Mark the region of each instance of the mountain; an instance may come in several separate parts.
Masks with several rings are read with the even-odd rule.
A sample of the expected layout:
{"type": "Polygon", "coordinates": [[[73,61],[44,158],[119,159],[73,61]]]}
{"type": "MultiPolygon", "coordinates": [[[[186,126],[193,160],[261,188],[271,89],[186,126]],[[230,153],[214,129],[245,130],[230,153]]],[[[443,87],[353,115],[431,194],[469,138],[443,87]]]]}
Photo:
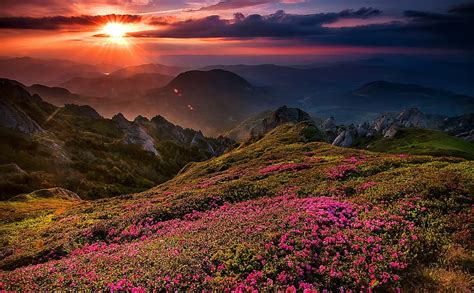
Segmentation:
{"type": "MultiPolygon", "coordinates": [[[[286,104],[292,107],[304,108],[310,115],[318,117],[333,117],[342,123],[357,123],[372,119],[380,112],[399,111],[408,107],[419,107],[423,112],[453,116],[474,112],[474,98],[470,96],[460,95],[450,91],[435,89],[441,87],[457,89],[466,89],[465,85],[455,86],[456,79],[436,71],[415,70],[390,64],[386,62],[377,61],[375,62],[346,62],[320,65],[311,67],[281,66],[272,64],[254,65],[217,65],[205,67],[204,70],[215,69],[221,69],[233,72],[243,77],[255,86],[264,88],[277,104],[286,104]]],[[[463,76],[462,84],[466,83],[463,76]]]]}
{"type": "MultiPolygon", "coordinates": [[[[311,64],[288,66],[272,64],[248,65],[213,65],[204,67],[203,70],[220,69],[227,70],[240,75],[256,86],[278,86],[282,89],[287,87],[296,90],[304,89],[304,95],[323,95],[340,90],[352,89],[375,80],[388,80],[398,83],[411,83],[420,84],[426,87],[435,87],[446,88],[452,91],[473,95],[474,91],[472,84],[472,64],[468,62],[437,62],[432,60],[424,62],[420,59],[414,60],[390,60],[390,58],[371,58],[373,59],[335,62],[321,62],[317,64],[311,64]]],[[[301,96],[296,99],[305,98],[301,96]]]]}
{"type": "Polygon", "coordinates": [[[24,84],[42,84],[52,86],[56,86],[61,83],[74,77],[82,76],[87,77],[98,76],[102,75],[101,68],[92,65],[82,64],[67,60],[61,60],[53,59],[49,60],[43,59],[39,59],[28,57],[20,57],[18,58],[12,58],[0,59],[0,77],[16,80],[24,84]]]}
{"type": "Polygon", "coordinates": [[[273,111],[264,111],[251,116],[240,123],[235,127],[223,134],[225,136],[240,142],[245,142],[251,140],[258,139],[275,128],[283,124],[290,123],[296,123],[306,121],[313,121],[309,114],[297,108],[288,108],[287,106],[283,106],[273,111]]]}
{"type": "Polygon", "coordinates": [[[62,106],[66,104],[81,104],[86,102],[86,98],[76,94],[71,93],[70,91],[64,88],[58,87],[49,87],[44,85],[38,84],[33,85],[25,88],[31,95],[38,95],[42,97],[46,101],[57,106],[62,106]]]}
{"type": "Polygon", "coordinates": [[[117,115],[112,119],[104,119],[92,106],[67,104],[63,107],[58,107],[43,101],[40,96],[28,93],[25,86],[15,81],[0,79],[0,174],[0,199],[6,199],[21,193],[28,193],[38,189],[61,187],[71,190],[83,198],[95,198],[143,190],[171,178],[184,166],[189,162],[203,160],[222,154],[225,150],[233,145],[233,141],[222,137],[216,138],[205,137],[201,132],[182,128],[168,122],[162,116],[157,116],[150,120],[139,116],[133,121],[129,121],[122,115],[117,115]]]}
{"type": "Polygon", "coordinates": [[[355,147],[391,153],[400,153],[421,154],[443,156],[457,156],[470,159],[474,159],[474,145],[472,142],[471,132],[474,133],[474,121],[470,115],[465,115],[457,117],[448,117],[437,115],[425,114],[416,108],[409,108],[397,113],[381,113],[371,124],[365,123],[355,125],[351,125],[341,128],[338,135],[333,141],[332,145],[344,147],[355,147]]]}
{"type": "Polygon", "coordinates": [[[172,77],[158,73],[141,73],[129,76],[117,76],[107,75],[99,77],[90,78],[82,77],[75,77],[61,84],[61,87],[66,88],[72,92],[77,93],[81,95],[95,97],[104,97],[116,99],[132,99],[140,96],[152,89],[161,87],[169,83],[172,79],[172,77]]]}
{"type": "Polygon", "coordinates": [[[393,134],[388,137],[384,137],[376,136],[370,139],[361,139],[354,141],[352,146],[374,151],[389,153],[406,153],[420,155],[443,156],[459,157],[474,160],[474,143],[469,142],[459,138],[450,135],[442,131],[417,128],[401,128],[396,130],[393,134]]]}
{"type": "Polygon", "coordinates": [[[470,113],[472,114],[467,114],[454,117],[445,118],[441,124],[440,129],[452,135],[454,135],[463,139],[474,143],[474,113],[470,113]]]}
{"type": "Polygon", "coordinates": [[[141,193],[93,201],[76,202],[54,208],[50,205],[41,213],[33,213],[24,206],[11,202],[1,202],[0,247],[2,278],[1,289],[9,291],[70,290],[171,291],[271,291],[338,290],[342,287],[348,290],[407,291],[470,291],[471,252],[472,196],[474,188],[474,162],[456,158],[376,153],[363,150],[335,147],[306,135],[317,131],[312,123],[301,122],[295,125],[280,125],[256,142],[232,150],[217,158],[187,165],[175,178],[141,193]]]}
{"type": "MultiPolygon", "coordinates": [[[[444,90],[423,87],[415,84],[407,84],[395,83],[384,81],[376,81],[365,85],[353,92],[359,102],[365,101],[369,108],[375,107],[389,109],[399,109],[402,107],[418,107],[422,112],[452,116],[459,115],[467,113],[474,112],[474,97],[460,95],[444,90]]],[[[386,111],[394,111],[392,110],[383,110],[386,111]]]]}
{"type": "Polygon", "coordinates": [[[160,64],[141,64],[143,65],[125,67],[110,73],[110,76],[122,78],[131,77],[138,74],[147,73],[155,73],[168,76],[175,76],[185,71],[185,68],[174,66],[168,66],[160,64]]]}
{"type": "Polygon", "coordinates": [[[179,75],[164,87],[150,91],[143,97],[141,107],[149,110],[158,112],[169,120],[184,126],[200,129],[207,134],[217,134],[227,129],[250,114],[262,109],[272,101],[265,93],[254,87],[243,78],[231,72],[220,70],[212,70],[210,71],[189,71],[179,75]]]}

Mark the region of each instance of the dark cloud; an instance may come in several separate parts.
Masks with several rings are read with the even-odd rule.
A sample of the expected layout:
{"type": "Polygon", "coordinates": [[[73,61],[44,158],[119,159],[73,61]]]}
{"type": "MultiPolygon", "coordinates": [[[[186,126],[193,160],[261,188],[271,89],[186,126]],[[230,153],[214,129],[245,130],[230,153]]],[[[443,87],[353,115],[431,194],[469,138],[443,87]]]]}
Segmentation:
{"type": "Polygon", "coordinates": [[[105,23],[106,22],[112,22],[116,21],[120,22],[129,23],[140,22],[143,18],[138,15],[121,15],[111,14],[111,15],[89,16],[91,15],[73,16],[60,16],[36,18],[30,17],[0,17],[0,28],[5,29],[25,29],[48,30],[56,30],[64,27],[87,26],[92,26],[105,23]]]}
{"type": "Polygon", "coordinates": [[[451,8],[449,12],[453,13],[470,15],[474,15],[474,2],[470,3],[467,3],[459,5],[457,5],[452,8],[451,8]]]}
{"type": "Polygon", "coordinates": [[[371,8],[362,8],[358,10],[346,10],[336,13],[324,13],[304,15],[300,15],[288,14],[280,10],[273,14],[264,16],[257,14],[246,16],[240,13],[236,13],[233,20],[223,19],[217,15],[210,16],[199,19],[193,19],[171,23],[163,30],[134,33],[133,36],[158,37],[187,38],[199,37],[203,38],[216,37],[290,37],[307,36],[317,34],[327,30],[321,25],[332,23],[345,18],[367,18],[380,15],[381,11],[371,8]]]}
{"type": "Polygon", "coordinates": [[[131,35],[142,37],[197,38],[221,37],[226,38],[254,38],[259,37],[292,39],[301,43],[341,45],[405,47],[444,48],[467,50],[474,50],[474,14],[473,10],[474,4],[466,4],[454,7],[445,13],[437,13],[421,11],[405,11],[402,21],[386,23],[342,28],[328,27],[324,25],[337,22],[342,19],[363,19],[382,15],[381,11],[373,8],[362,8],[358,10],[346,10],[336,13],[325,13],[302,15],[288,14],[282,11],[267,15],[256,14],[245,16],[240,13],[235,14],[233,19],[223,19],[216,15],[203,18],[169,23],[163,30],[140,32],[131,35]]]}

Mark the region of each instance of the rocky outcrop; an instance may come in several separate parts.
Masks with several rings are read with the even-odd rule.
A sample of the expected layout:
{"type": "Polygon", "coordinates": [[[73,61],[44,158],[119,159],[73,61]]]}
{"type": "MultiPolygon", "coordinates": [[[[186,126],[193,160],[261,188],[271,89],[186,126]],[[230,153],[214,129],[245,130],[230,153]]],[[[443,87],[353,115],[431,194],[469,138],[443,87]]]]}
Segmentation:
{"type": "Polygon", "coordinates": [[[398,127],[396,125],[392,125],[392,126],[388,128],[388,129],[384,131],[384,133],[383,137],[386,138],[394,138],[398,131],[398,127]]]}
{"type": "Polygon", "coordinates": [[[0,99],[0,126],[15,129],[26,134],[32,134],[44,132],[43,128],[35,121],[32,119],[24,112],[13,104],[6,100],[0,99]]]}
{"type": "Polygon", "coordinates": [[[352,146],[353,141],[359,138],[370,138],[376,135],[385,138],[390,139],[395,137],[401,128],[422,128],[443,131],[473,143],[474,139],[474,114],[470,114],[448,118],[440,115],[431,115],[422,113],[418,108],[409,108],[397,113],[384,113],[380,115],[370,124],[366,123],[355,126],[344,127],[333,141],[334,145],[347,147],[352,146]]]}
{"type": "Polygon", "coordinates": [[[443,131],[447,132],[452,135],[456,136],[463,139],[467,141],[473,141],[474,125],[474,113],[472,114],[468,114],[454,117],[444,118],[441,125],[439,128],[443,131]]]}
{"type": "Polygon", "coordinates": [[[280,125],[288,123],[297,123],[305,121],[313,121],[309,114],[298,108],[290,108],[286,106],[282,106],[274,111],[268,111],[262,112],[248,118],[235,127],[224,134],[238,141],[247,141],[257,139],[269,132],[280,125]]]}
{"type": "Polygon", "coordinates": [[[457,134],[456,136],[469,142],[470,142],[474,143],[474,129],[468,132],[465,132],[457,134]]]}
{"type": "Polygon", "coordinates": [[[320,126],[320,129],[325,132],[336,132],[337,130],[337,125],[336,125],[334,117],[330,117],[330,118],[325,119],[320,126]]]}
{"type": "Polygon", "coordinates": [[[136,117],[132,122],[127,120],[123,115],[119,113],[112,118],[116,125],[124,134],[122,142],[126,144],[137,144],[141,145],[143,149],[151,152],[158,156],[161,156],[155,145],[160,142],[172,142],[179,146],[188,147],[196,147],[207,156],[216,156],[221,154],[236,142],[228,138],[221,137],[217,138],[206,138],[201,131],[197,131],[190,129],[186,129],[171,123],[161,116],[156,116],[151,119],[141,116],[136,117]]]}
{"type": "Polygon", "coordinates": [[[0,79],[0,126],[15,129],[26,134],[32,134],[44,132],[43,128],[38,123],[38,122],[31,118],[29,114],[18,105],[28,103],[36,103],[35,99],[25,90],[23,85],[15,81],[4,79],[0,79]]]}
{"type": "Polygon", "coordinates": [[[128,144],[137,144],[141,146],[145,150],[151,152],[157,156],[161,156],[155,146],[155,142],[153,138],[147,133],[143,124],[149,122],[147,118],[140,116],[136,118],[133,122],[128,121],[121,113],[115,115],[112,120],[117,123],[117,127],[124,132],[124,136],[121,143],[128,144]]]}
{"type": "MultiPolygon", "coordinates": [[[[273,112],[271,116],[263,120],[262,123],[261,131],[264,131],[261,134],[267,133],[275,128],[280,125],[288,123],[296,123],[304,121],[308,121],[312,119],[309,114],[300,109],[296,108],[289,108],[286,106],[282,106],[273,112]]],[[[259,135],[259,130],[255,129],[254,128],[253,133],[259,135]]]]}
{"type": "Polygon", "coordinates": [[[357,136],[357,132],[353,125],[351,126],[341,132],[334,140],[332,144],[332,145],[342,147],[348,147],[352,146],[354,141],[357,136]]]}
{"type": "Polygon", "coordinates": [[[213,154],[216,152],[215,151],[208,141],[207,141],[202,133],[203,132],[198,131],[194,136],[191,142],[191,146],[195,146],[202,150],[211,154],[213,154]]]}
{"type": "Polygon", "coordinates": [[[416,108],[409,108],[399,113],[396,119],[396,120],[400,125],[408,128],[413,127],[422,128],[426,128],[428,125],[427,117],[418,109],[416,108]]]}

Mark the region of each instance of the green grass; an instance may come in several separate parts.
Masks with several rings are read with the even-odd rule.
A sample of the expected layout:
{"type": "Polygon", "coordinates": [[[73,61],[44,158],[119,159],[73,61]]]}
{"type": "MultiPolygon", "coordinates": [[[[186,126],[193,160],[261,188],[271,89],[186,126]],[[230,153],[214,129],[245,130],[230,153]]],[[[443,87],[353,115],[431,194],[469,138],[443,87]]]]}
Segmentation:
{"type": "Polygon", "coordinates": [[[424,129],[399,129],[394,138],[378,138],[374,140],[366,141],[359,141],[357,146],[363,148],[373,151],[392,153],[403,153],[419,155],[448,156],[460,157],[472,160],[474,159],[474,144],[449,135],[443,132],[424,129]]]}
{"type": "MultiPolygon", "coordinates": [[[[263,253],[263,245],[274,239],[274,234],[294,226],[280,226],[286,217],[265,222],[264,229],[274,226],[275,230],[250,231],[256,234],[249,239],[244,232],[248,224],[235,219],[246,214],[226,214],[224,206],[234,208],[240,205],[273,200],[283,194],[295,193],[295,200],[325,197],[378,210],[373,216],[377,219],[402,214],[411,222],[418,240],[401,251],[410,265],[400,273],[401,281],[390,285],[408,291],[462,291],[471,286],[469,268],[473,261],[471,232],[474,185],[474,162],[463,158],[413,155],[401,156],[355,149],[334,147],[318,140],[319,133],[303,122],[295,126],[282,125],[257,142],[234,149],[221,156],[204,162],[188,164],[175,178],[142,193],[79,203],[61,207],[61,202],[51,202],[40,211],[31,210],[36,206],[48,204],[46,200],[31,201],[34,205],[10,204],[3,209],[11,209],[9,220],[0,221],[0,242],[9,254],[0,261],[0,267],[5,270],[18,269],[4,272],[8,279],[7,288],[57,289],[63,287],[106,289],[109,282],[114,283],[126,276],[134,275],[136,285],[156,284],[156,273],[170,275],[207,268],[205,260],[223,261],[229,268],[228,275],[243,281],[259,264],[254,262],[252,256],[263,253]],[[172,234],[168,237],[142,228],[147,220],[166,228],[184,222],[195,225],[197,211],[209,215],[222,209],[223,220],[212,221],[206,216],[201,217],[209,224],[198,229],[184,229],[184,234],[172,234]],[[82,256],[78,259],[71,255],[75,249],[98,241],[116,245],[112,252],[121,261],[96,262],[95,254],[82,256]],[[86,273],[94,271],[101,276],[94,285],[84,285],[67,270],[71,260],[83,267],[86,273]],[[266,173],[261,171],[269,167],[298,163],[305,168],[266,173]],[[336,178],[329,177],[332,170],[349,165],[356,167],[355,171],[336,178]],[[133,236],[119,236],[135,227],[141,232],[133,236]],[[128,248],[141,247],[140,253],[128,255],[128,248]],[[56,282],[64,276],[71,280],[66,286],[56,282]],[[183,248],[178,255],[171,253],[174,247],[183,248]],[[52,253],[57,262],[43,257],[52,253]],[[60,271],[51,273],[47,270],[53,266],[60,271]],[[15,211],[24,216],[14,219],[15,211]],[[149,251],[152,256],[148,260],[144,251],[149,251]],[[35,267],[27,265],[40,263],[35,267]],[[41,287],[28,287],[37,284],[41,287]]],[[[381,230],[373,232],[388,241],[396,240],[409,234],[381,230]]],[[[210,290],[225,280],[213,270],[214,283],[205,285],[196,281],[210,290]]],[[[380,287],[382,291],[393,287],[380,287]]],[[[272,269],[265,274],[273,275],[272,269]]]]}

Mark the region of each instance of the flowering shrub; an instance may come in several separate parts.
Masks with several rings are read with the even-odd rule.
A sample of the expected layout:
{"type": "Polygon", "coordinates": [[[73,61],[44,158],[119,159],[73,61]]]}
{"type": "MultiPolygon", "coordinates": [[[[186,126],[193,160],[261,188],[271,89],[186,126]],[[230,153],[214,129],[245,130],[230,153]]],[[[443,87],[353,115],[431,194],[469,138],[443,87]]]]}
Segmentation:
{"type": "Polygon", "coordinates": [[[367,181],[369,182],[365,182],[361,184],[358,188],[359,191],[364,191],[375,186],[376,184],[377,186],[377,183],[372,181],[367,181]]]}
{"type": "MultiPolygon", "coordinates": [[[[412,284],[421,279],[412,272],[429,267],[431,271],[443,265],[437,275],[447,272],[451,275],[463,276],[467,258],[459,262],[447,257],[444,248],[454,244],[463,255],[469,255],[474,217],[471,195],[474,188],[474,162],[460,159],[412,156],[405,158],[385,154],[333,147],[325,143],[296,141],[285,134],[283,141],[271,136],[206,162],[192,165],[175,178],[146,192],[96,201],[84,201],[57,214],[42,210],[34,217],[28,212],[22,221],[2,222],[0,226],[0,242],[5,245],[0,251],[5,257],[0,260],[0,290],[33,291],[73,290],[106,291],[232,291],[239,292],[259,290],[266,291],[308,292],[325,289],[336,293],[340,286],[357,291],[371,287],[383,291],[402,286],[413,292],[412,284]]],[[[429,274],[427,284],[441,284],[429,274]]],[[[23,212],[16,207],[11,214],[23,212]]],[[[453,291],[440,286],[439,291],[453,291]]],[[[289,131],[294,128],[281,126],[289,131]]]]}
{"type": "Polygon", "coordinates": [[[244,290],[294,287],[300,289],[335,288],[340,285],[358,289],[364,286],[379,286],[389,282],[396,283],[399,279],[399,273],[406,268],[407,247],[417,239],[414,233],[414,223],[404,218],[411,208],[408,204],[400,215],[392,214],[375,206],[362,206],[325,197],[300,199],[291,194],[270,199],[266,198],[232,205],[225,204],[217,210],[206,212],[194,212],[182,220],[173,220],[155,223],[151,220],[145,220],[137,226],[129,227],[118,234],[123,235],[141,236],[140,241],[121,244],[107,244],[99,242],[79,248],[62,260],[19,269],[5,276],[9,289],[19,285],[23,288],[59,288],[68,284],[73,288],[89,287],[114,291],[127,290],[140,290],[140,287],[172,290],[190,288],[240,288],[244,290]],[[175,261],[189,264],[193,269],[176,271],[173,265],[175,261]],[[125,280],[121,273],[123,264],[135,269],[125,280]],[[272,235],[269,240],[263,235],[272,235]],[[84,280],[80,283],[74,283],[75,280],[84,280]],[[89,268],[95,268],[92,274],[89,268]]]}
{"type": "Polygon", "coordinates": [[[333,180],[342,179],[349,175],[350,174],[357,173],[358,171],[357,167],[354,165],[350,165],[344,164],[329,169],[327,175],[329,179],[333,180]]]}
{"type": "Polygon", "coordinates": [[[282,164],[272,165],[259,170],[259,173],[264,175],[265,174],[278,172],[291,171],[296,171],[310,168],[310,165],[305,163],[286,163],[282,164]]]}

